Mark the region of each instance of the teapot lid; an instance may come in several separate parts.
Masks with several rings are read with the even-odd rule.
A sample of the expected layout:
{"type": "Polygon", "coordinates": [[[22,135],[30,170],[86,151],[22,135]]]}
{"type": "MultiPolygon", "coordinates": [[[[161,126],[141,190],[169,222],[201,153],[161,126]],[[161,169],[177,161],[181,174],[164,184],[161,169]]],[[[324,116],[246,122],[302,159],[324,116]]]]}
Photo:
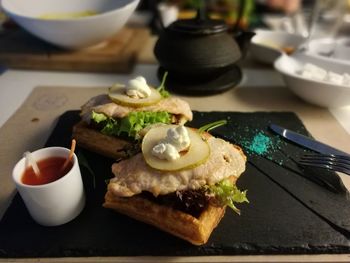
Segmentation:
{"type": "Polygon", "coordinates": [[[228,26],[226,24],[223,20],[213,19],[201,19],[196,18],[192,19],[186,19],[178,20],[171,24],[167,29],[171,31],[175,31],[175,32],[188,34],[199,35],[205,35],[218,33],[222,32],[226,32],[228,30],[228,26]]]}
{"type": "Polygon", "coordinates": [[[228,30],[228,27],[225,21],[217,19],[212,19],[208,18],[204,5],[203,5],[199,8],[198,8],[196,17],[192,19],[186,19],[178,20],[174,22],[168,27],[169,31],[187,34],[198,35],[206,35],[218,33],[223,32],[228,30]]]}
{"type": "Polygon", "coordinates": [[[169,31],[186,34],[197,35],[207,35],[219,33],[223,32],[227,32],[228,27],[224,20],[214,19],[209,18],[206,12],[205,2],[204,0],[198,8],[196,17],[192,19],[186,19],[178,20],[174,22],[167,28],[169,31]]]}

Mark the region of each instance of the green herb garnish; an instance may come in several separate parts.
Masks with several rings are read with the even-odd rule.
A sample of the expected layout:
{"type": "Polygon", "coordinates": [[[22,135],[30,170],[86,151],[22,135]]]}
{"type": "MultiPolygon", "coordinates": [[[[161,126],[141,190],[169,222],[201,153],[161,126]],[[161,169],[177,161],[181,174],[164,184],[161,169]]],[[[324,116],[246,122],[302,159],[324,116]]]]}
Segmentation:
{"type": "Polygon", "coordinates": [[[165,84],[168,73],[167,71],[166,71],[163,76],[162,81],[160,85],[157,89],[157,90],[161,95],[164,98],[166,98],[170,96],[170,93],[169,92],[165,90],[165,84]]]}
{"type": "Polygon", "coordinates": [[[227,124],[227,120],[218,120],[220,121],[216,121],[205,125],[199,128],[198,130],[200,134],[204,132],[209,132],[211,130],[227,124]]]}

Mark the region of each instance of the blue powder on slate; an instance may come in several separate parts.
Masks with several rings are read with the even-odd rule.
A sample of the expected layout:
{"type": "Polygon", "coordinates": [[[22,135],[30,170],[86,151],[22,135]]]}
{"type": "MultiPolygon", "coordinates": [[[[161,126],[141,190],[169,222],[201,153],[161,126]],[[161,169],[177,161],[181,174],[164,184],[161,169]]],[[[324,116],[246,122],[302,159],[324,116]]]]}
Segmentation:
{"type": "Polygon", "coordinates": [[[263,134],[264,133],[259,132],[259,133],[255,135],[252,141],[247,147],[248,150],[259,155],[262,155],[268,153],[269,149],[272,145],[272,142],[270,138],[263,134]]]}
{"type": "MultiPolygon", "coordinates": [[[[259,156],[263,156],[268,159],[273,161],[281,165],[284,163],[283,159],[278,158],[280,157],[275,156],[276,151],[280,150],[281,142],[278,138],[275,142],[270,137],[266,135],[261,131],[256,131],[256,133],[252,139],[248,140],[243,140],[242,146],[244,147],[247,152],[259,155],[259,156]]],[[[249,130],[249,127],[244,130],[249,130]]]]}

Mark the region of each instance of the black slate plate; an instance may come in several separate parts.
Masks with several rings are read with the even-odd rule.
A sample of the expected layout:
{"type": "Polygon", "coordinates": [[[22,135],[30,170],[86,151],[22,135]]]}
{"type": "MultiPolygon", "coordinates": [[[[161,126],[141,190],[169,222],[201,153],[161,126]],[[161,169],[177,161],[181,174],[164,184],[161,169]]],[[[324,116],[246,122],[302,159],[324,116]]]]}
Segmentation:
{"type": "MultiPolygon", "coordinates": [[[[346,191],[335,174],[322,171],[303,171],[292,160],[304,151],[295,145],[282,141],[267,129],[269,123],[275,123],[305,134],[308,134],[302,123],[295,114],[283,112],[256,113],[212,112],[207,113],[195,112],[195,120],[190,124],[196,127],[223,118],[229,121],[228,125],[216,129],[212,133],[242,145],[248,156],[247,170],[237,183],[241,189],[248,189],[248,196],[250,203],[239,206],[242,212],[241,217],[228,210],[206,245],[197,247],[140,222],[101,207],[106,189],[105,180],[111,176],[110,165],[114,161],[78,148],[79,160],[86,159],[94,173],[94,178],[86,167],[81,167],[87,195],[87,204],[82,214],[69,223],[58,227],[43,227],[36,224],[30,217],[19,195],[16,196],[0,223],[0,257],[54,257],[77,256],[138,256],[142,255],[173,256],[226,255],[251,254],[287,254],[350,253],[350,247],[348,226],[350,221],[349,212],[350,205],[346,191]],[[253,139],[259,132],[273,141],[273,147],[263,153],[259,153],[250,146],[253,139]]],[[[78,112],[70,111],[61,116],[57,125],[47,143],[48,146],[58,145],[69,146],[72,125],[79,120],[78,112]]]]}

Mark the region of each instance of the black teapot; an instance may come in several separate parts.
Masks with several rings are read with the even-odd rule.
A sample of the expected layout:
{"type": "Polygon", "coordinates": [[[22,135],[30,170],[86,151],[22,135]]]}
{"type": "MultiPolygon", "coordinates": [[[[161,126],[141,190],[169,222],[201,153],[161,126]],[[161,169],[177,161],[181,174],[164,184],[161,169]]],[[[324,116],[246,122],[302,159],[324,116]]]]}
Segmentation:
{"type": "Polygon", "coordinates": [[[253,32],[235,32],[233,35],[228,32],[228,27],[224,21],[209,19],[201,8],[197,12],[197,17],[193,19],[179,20],[175,21],[161,32],[154,48],[154,53],[160,65],[159,73],[160,77],[164,71],[169,71],[167,86],[171,89],[181,93],[194,93],[207,94],[225,91],[240,82],[242,75],[240,70],[236,63],[243,57],[250,40],[254,34],[253,32]]]}

